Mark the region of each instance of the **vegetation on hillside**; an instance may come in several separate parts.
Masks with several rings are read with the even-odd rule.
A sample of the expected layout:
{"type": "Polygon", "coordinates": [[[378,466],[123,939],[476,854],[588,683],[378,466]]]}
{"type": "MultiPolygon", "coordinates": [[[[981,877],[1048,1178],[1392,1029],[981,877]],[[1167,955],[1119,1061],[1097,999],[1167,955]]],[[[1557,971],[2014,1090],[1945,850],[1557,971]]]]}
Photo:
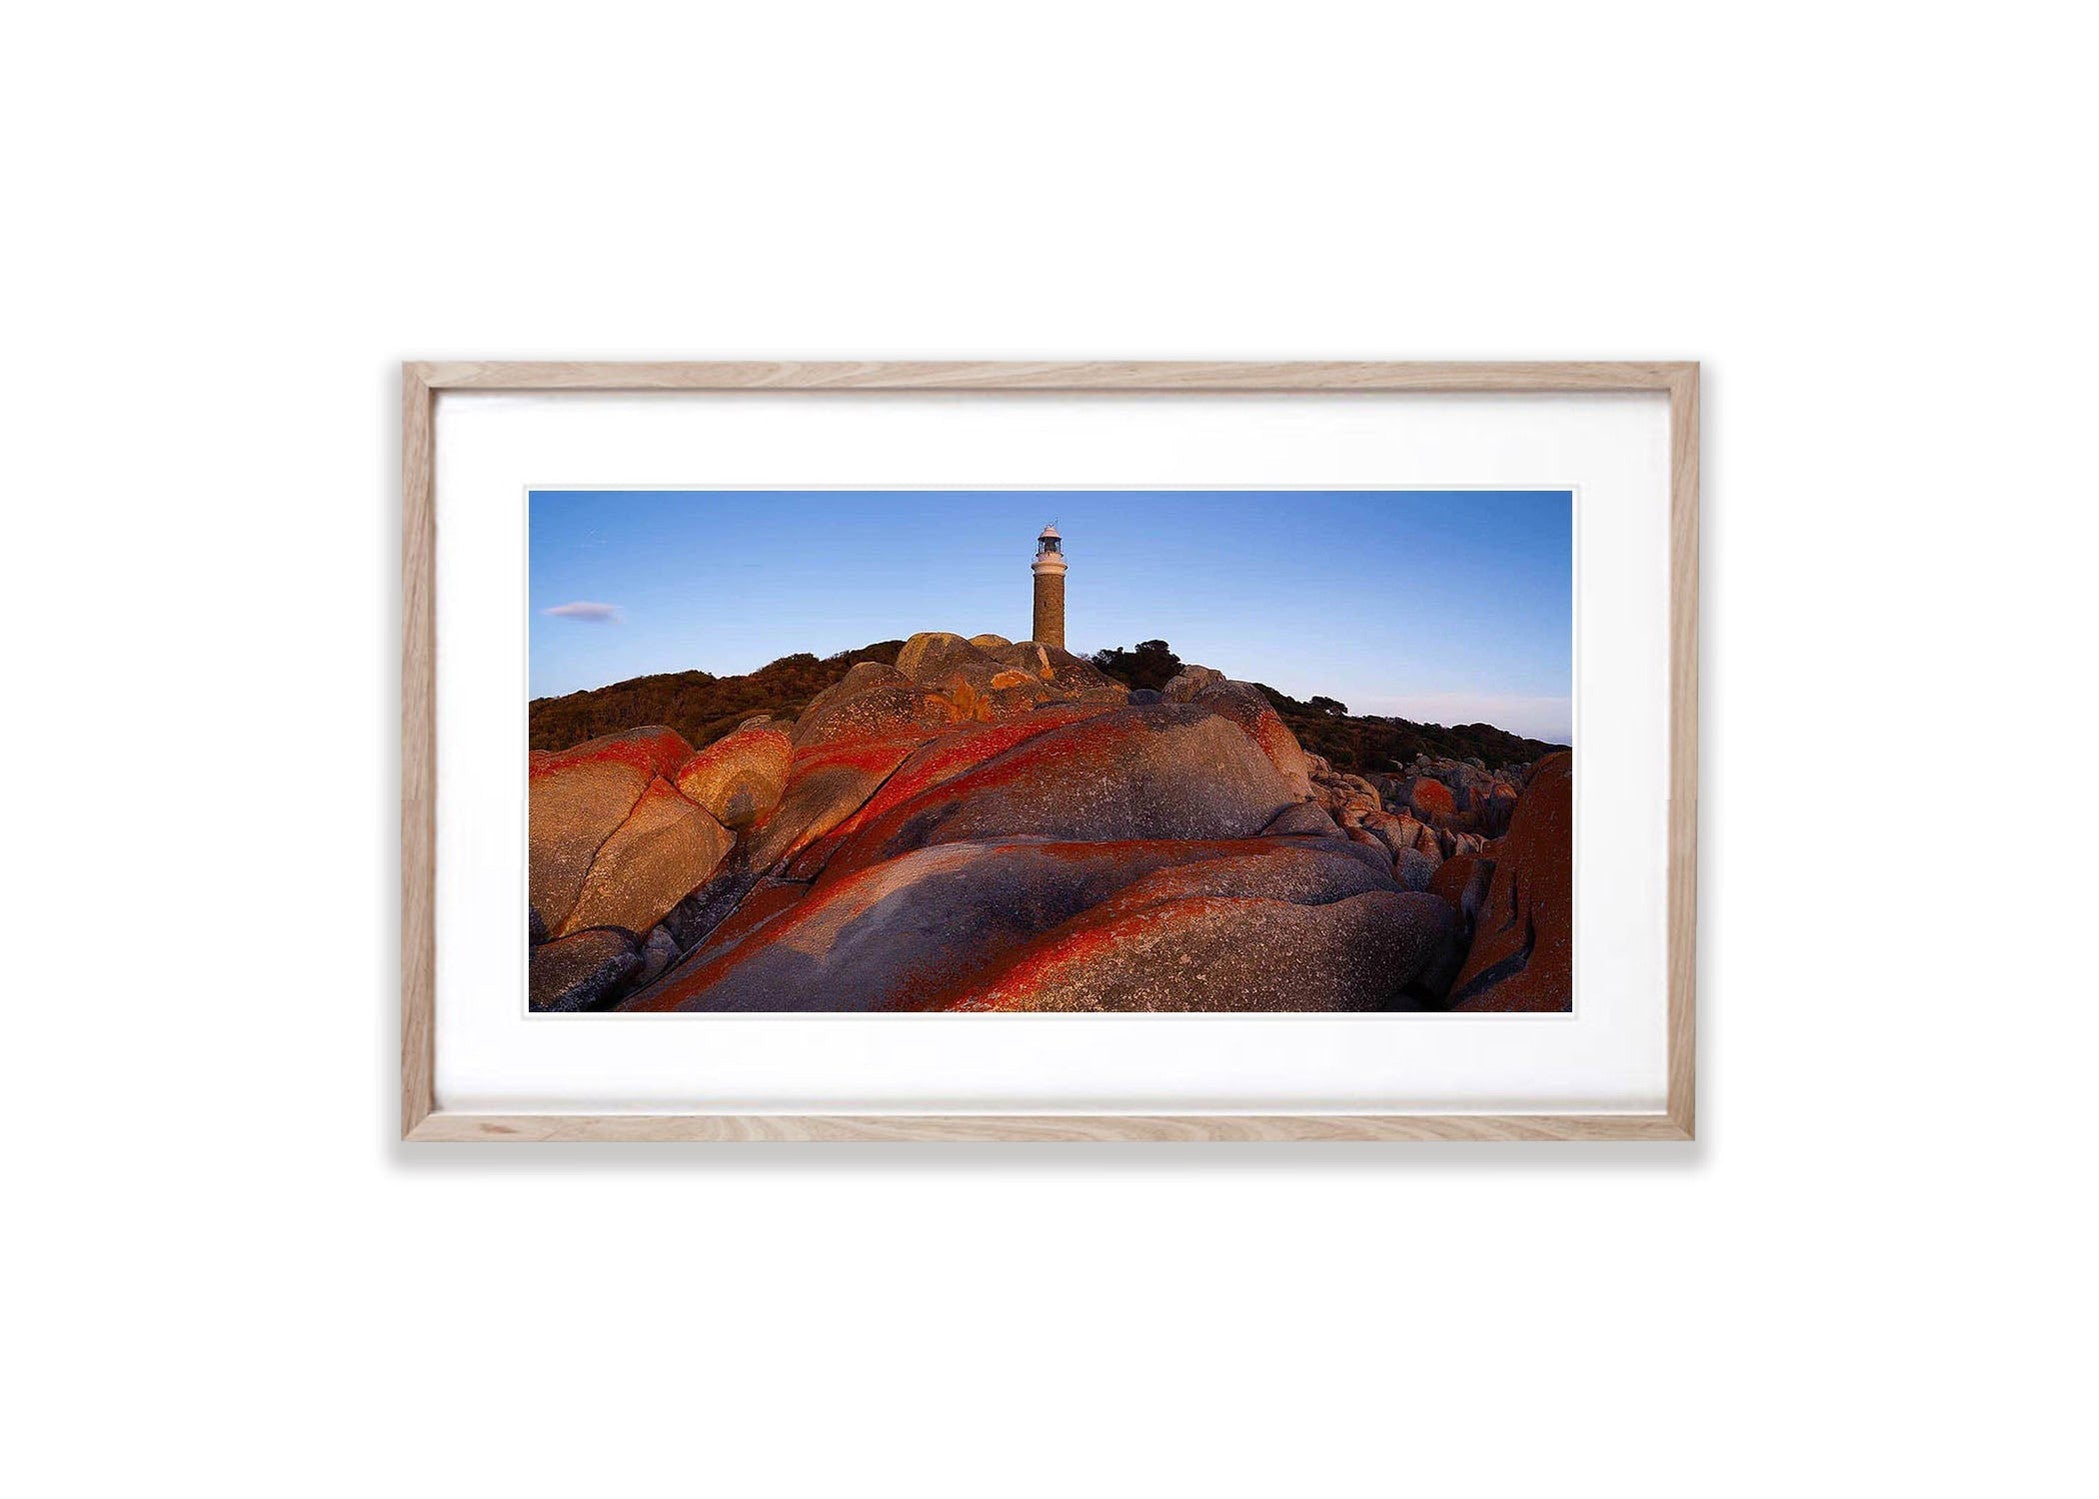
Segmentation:
{"type": "MultiPolygon", "coordinates": [[[[535,750],[561,750],[591,739],[647,725],[668,725],[698,748],[715,741],[755,714],[798,716],[818,693],[840,680],[853,665],[867,660],[893,666],[903,642],[892,640],[822,658],[804,652],[785,656],[748,675],[719,677],[697,670],[638,678],[597,689],[533,701],[529,708],[529,744],[535,750]]],[[[1344,703],[1319,695],[1302,701],[1257,682],[1305,748],[1326,758],[1338,769],[1367,775],[1391,770],[1420,754],[1482,761],[1490,768],[1533,761],[1563,746],[1521,737],[1484,723],[1450,726],[1373,716],[1350,716],[1344,703]]],[[[1153,640],[1092,654],[1092,663],[1130,688],[1162,688],[1184,665],[1165,641],[1153,640]]]]}
{"type": "Polygon", "coordinates": [[[1095,652],[1089,658],[1094,665],[1125,686],[1134,689],[1160,689],[1181,671],[1183,663],[1164,640],[1148,640],[1129,649],[1113,648],[1095,652]]]}
{"type": "Polygon", "coordinates": [[[1303,705],[1272,688],[1258,683],[1305,749],[1325,757],[1336,769],[1366,775],[1395,770],[1422,754],[1461,760],[1478,759],[1489,769],[1529,763],[1566,746],[1523,737],[1484,723],[1449,726],[1378,716],[1350,717],[1344,713],[1317,709],[1318,697],[1303,705]]]}
{"type": "Polygon", "coordinates": [[[643,677],[559,697],[536,699],[529,704],[529,745],[534,750],[561,750],[594,738],[647,725],[665,725],[676,730],[697,749],[713,742],[756,713],[797,716],[815,696],[841,679],[852,666],[866,660],[893,665],[904,642],[892,640],[822,658],[806,653],[789,654],[749,674],[721,677],[697,670],[643,677]]]}
{"type": "MultiPolygon", "coordinates": [[[[1477,758],[1491,768],[1530,762],[1565,746],[1522,737],[1484,723],[1449,726],[1376,716],[1349,716],[1346,703],[1318,694],[1302,702],[1264,683],[1255,683],[1289,725],[1303,747],[1328,759],[1336,769],[1361,774],[1385,772],[1410,762],[1418,753],[1463,760],[1477,758]]],[[[1097,652],[1089,659],[1102,670],[1128,687],[1162,687],[1183,664],[1166,642],[1152,639],[1127,650],[1117,648],[1097,652]]]]}

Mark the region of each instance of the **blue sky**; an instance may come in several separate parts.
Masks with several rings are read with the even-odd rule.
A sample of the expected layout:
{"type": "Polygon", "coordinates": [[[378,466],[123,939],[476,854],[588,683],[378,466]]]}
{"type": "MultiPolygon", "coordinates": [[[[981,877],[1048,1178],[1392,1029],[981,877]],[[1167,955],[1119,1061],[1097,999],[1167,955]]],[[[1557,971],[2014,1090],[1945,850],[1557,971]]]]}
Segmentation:
{"type": "Polygon", "coordinates": [[[530,497],[530,694],[547,697],[652,673],[698,669],[729,676],[799,650],[822,655],[924,630],[1029,635],[1033,538],[1049,520],[1064,533],[1068,561],[1067,646],[1080,653],[1162,637],[1184,658],[1303,697],[1322,692],[1364,712],[1444,723],[1483,721],[1557,742],[1571,742],[1572,498],[1567,491],[534,491],[530,497]]]}

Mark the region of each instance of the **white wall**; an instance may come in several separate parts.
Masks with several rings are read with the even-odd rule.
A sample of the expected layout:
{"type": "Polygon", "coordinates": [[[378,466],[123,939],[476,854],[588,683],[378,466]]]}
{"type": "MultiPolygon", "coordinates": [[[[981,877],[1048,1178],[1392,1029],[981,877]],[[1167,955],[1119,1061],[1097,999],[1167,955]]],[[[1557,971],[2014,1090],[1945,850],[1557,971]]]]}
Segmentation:
{"type": "Polygon", "coordinates": [[[12,23],[7,76],[10,717],[9,1047],[11,1468],[43,1468],[21,1491],[561,1495],[678,1489],[733,1494],[2041,1492],[2067,1488],[2091,1340],[2089,1163],[2069,1119],[2092,1085],[2089,738],[2092,346],[2088,45],[2068,8],[2003,3],[1950,24],[1909,7],[1090,5],[44,8],[12,23]],[[431,1149],[394,1145],[396,362],[407,356],[1698,357],[1708,362],[1703,1140],[1692,1148],[431,1149]]]}

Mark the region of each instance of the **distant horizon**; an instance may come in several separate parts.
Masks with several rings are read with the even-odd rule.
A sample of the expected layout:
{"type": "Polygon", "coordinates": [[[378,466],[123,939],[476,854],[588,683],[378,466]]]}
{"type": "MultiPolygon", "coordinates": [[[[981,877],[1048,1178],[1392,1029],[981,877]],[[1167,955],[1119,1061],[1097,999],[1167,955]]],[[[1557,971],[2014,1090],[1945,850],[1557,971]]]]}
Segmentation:
{"type": "Polygon", "coordinates": [[[1448,725],[1482,722],[1541,741],[1572,744],[1572,494],[1565,490],[534,490],[530,495],[530,698],[549,698],[687,669],[735,677],[797,652],[824,657],[929,630],[1028,637],[1033,541],[1045,521],[1059,524],[1070,561],[1066,644],[1076,655],[1161,638],[1183,659],[1305,699],[1319,695],[1345,702],[1350,713],[1448,725]]]}

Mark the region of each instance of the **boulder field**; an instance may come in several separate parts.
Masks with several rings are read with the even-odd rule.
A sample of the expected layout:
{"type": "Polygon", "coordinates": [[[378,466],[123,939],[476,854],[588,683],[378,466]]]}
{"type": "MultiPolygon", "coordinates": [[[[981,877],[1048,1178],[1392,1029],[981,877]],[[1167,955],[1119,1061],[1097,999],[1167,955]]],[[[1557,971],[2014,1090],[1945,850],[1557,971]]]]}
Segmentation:
{"type": "Polygon", "coordinates": [[[1194,666],[1157,691],[1129,692],[1082,658],[1032,642],[928,632],[909,639],[892,666],[862,662],[790,722],[757,715],[698,752],[668,728],[640,728],[532,759],[530,774],[530,1007],[536,1011],[1226,1011],[1563,1010],[1571,1007],[1571,754],[1516,768],[1424,758],[1374,778],[1343,774],[1304,750],[1258,688],[1194,666]]]}

